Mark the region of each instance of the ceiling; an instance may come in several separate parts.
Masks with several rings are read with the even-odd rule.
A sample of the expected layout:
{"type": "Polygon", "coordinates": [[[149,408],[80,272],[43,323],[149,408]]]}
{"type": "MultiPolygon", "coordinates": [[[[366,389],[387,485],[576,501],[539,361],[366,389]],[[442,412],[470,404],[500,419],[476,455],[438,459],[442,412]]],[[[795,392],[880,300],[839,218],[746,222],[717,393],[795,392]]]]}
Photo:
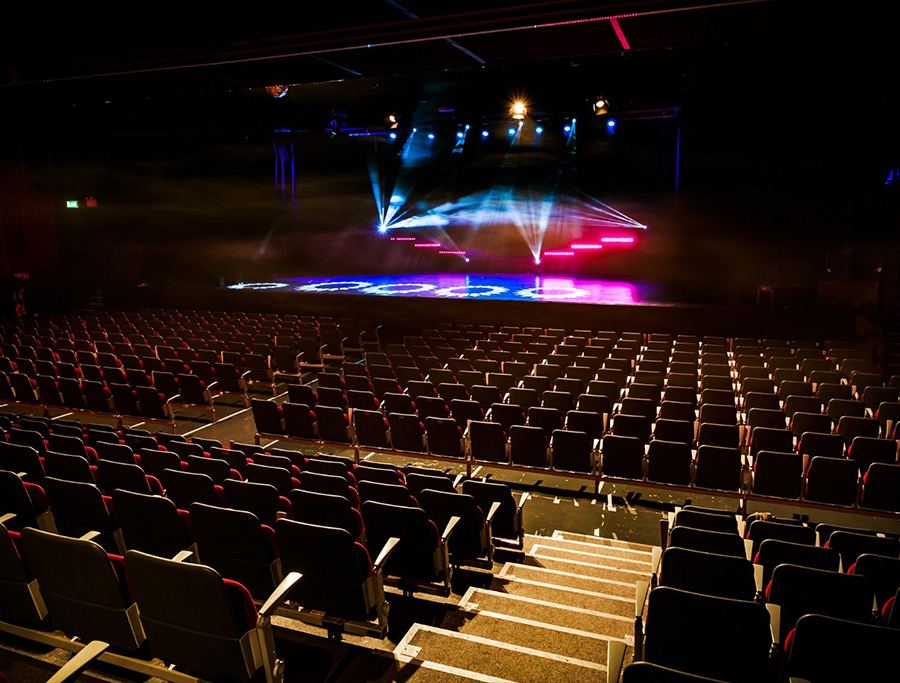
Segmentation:
{"type": "Polygon", "coordinates": [[[211,92],[284,84],[310,83],[417,72],[475,69],[553,59],[578,59],[595,55],[666,50],[689,46],[717,45],[769,35],[794,22],[801,10],[797,4],[759,0],[724,1],[640,0],[625,2],[586,2],[582,0],[519,1],[371,0],[363,2],[319,2],[58,3],[4,2],[5,24],[16,29],[0,43],[0,96],[14,91],[31,95],[52,89],[57,94],[176,91],[211,92]]]}

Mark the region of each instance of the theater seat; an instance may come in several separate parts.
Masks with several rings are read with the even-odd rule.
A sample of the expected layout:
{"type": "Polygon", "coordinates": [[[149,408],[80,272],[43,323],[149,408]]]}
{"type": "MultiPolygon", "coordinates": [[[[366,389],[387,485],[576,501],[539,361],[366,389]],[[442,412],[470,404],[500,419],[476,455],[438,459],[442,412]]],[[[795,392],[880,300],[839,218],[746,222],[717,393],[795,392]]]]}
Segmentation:
{"type": "Polygon", "coordinates": [[[168,664],[185,669],[202,678],[242,681],[256,680],[258,671],[262,678],[271,680],[278,666],[275,657],[275,643],[269,619],[294,585],[301,580],[298,574],[289,575],[258,612],[246,588],[238,583],[226,580],[210,567],[160,558],[134,551],[127,551],[125,561],[129,580],[140,609],[140,619],[147,636],[150,654],[168,664]]]}
{"type": "Polygon", "coordinates": [[[288,520],[279,520],[275,526],[284,571],[301,573],[304,578],[294,586],[289,595],[290,600],[300,606],[295,618],[326,628],[331,636],[344,631],[355,634],[382,638],[386,636],[388,625],[387,616],[388,608],[384,596],[382,569],[400,539],[391,536],[379,550],[379,556],[373,566],[368,550],[343,529],[288,520]]]}

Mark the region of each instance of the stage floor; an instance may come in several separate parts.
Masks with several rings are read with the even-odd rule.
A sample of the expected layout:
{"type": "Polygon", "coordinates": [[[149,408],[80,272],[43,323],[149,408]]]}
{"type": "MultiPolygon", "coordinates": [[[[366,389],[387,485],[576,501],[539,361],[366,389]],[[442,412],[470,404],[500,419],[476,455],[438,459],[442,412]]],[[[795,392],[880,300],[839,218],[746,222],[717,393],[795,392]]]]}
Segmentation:
{"type": "Polygon", "coordinates": [[[555,302],[615,305],[667,305],[664,288],[619,281],[598,280],[573,276],[502,273],[498,274],[446,273],[442,274],[413,274],[357,277],[353,276],[318,278],[276,278],[269,282],[244,283],[228,286],[234,290],[257,290],[314,294],[343,294],[420,298],[555,302]]]}

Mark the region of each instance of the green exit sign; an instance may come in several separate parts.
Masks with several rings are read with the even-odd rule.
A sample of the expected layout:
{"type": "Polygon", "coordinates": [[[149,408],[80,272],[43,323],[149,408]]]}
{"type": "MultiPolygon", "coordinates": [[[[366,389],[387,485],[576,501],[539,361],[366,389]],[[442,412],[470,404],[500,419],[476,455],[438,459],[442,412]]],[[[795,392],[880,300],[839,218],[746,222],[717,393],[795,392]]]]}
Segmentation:
{"type": "Polygon", "coordinates": [[[66,204],[67,208],[72,209],[78,209],[79,207],[79,201],[77,200],[67,200],[66,204]]]}

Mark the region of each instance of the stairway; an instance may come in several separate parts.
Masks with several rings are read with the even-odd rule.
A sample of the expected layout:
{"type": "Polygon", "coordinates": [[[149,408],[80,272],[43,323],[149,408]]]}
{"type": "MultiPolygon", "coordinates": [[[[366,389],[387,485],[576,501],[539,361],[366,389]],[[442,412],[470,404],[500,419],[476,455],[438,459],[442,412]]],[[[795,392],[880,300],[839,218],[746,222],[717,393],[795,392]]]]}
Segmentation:
{"type": "Polygon", "coordinates": [[[394,650],[394,667],[379,681],[401,680],[419,683],[440,679],[435,674],[444,674],[444,680],[472,680],[494,683],[509,681],[536,683],[606,682],[609,642],[614,642],[613,653],[624,648],[624,664],[633,658],[635,581],[649,581],[651,569],[651,546],[557,531],[552,536],[526,536],[524,561],[506,563],[496,574],[488,588],[471,587],[460,600],[458,609],[450,612],[439,626],[415,623],[394,650]]]}

